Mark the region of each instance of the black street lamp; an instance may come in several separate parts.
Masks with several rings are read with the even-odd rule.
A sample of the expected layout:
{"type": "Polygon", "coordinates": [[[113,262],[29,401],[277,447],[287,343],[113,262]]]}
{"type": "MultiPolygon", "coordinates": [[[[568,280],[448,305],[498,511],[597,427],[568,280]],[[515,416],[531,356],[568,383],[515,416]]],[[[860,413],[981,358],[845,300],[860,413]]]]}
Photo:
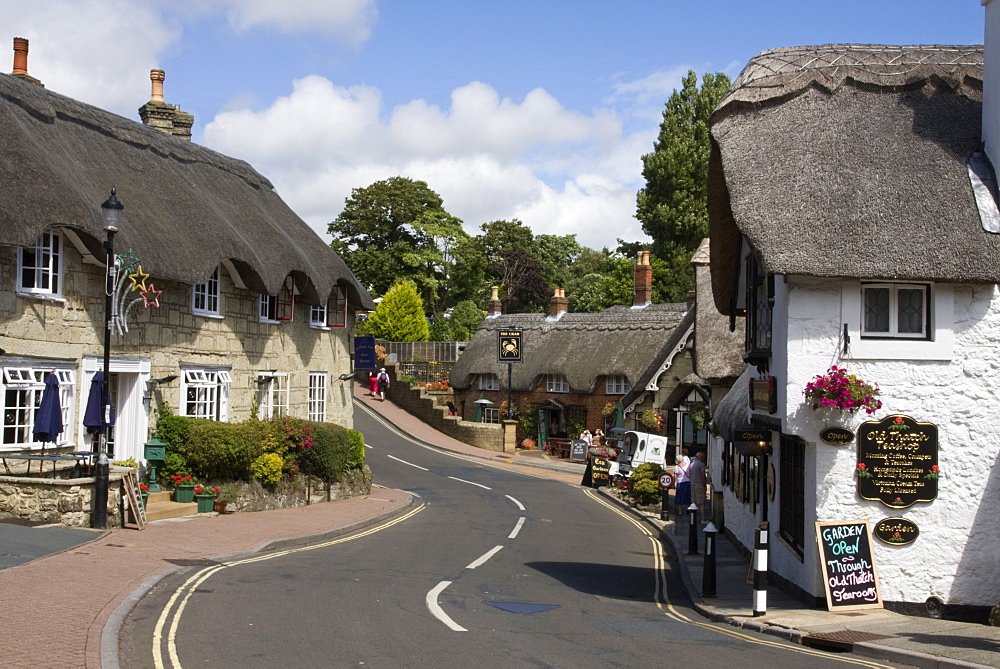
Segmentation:
{"type": "Polygon", "coordinates": [[[109,463],[107,455],[107,447],[111,434],[110,363],[111,335],[113,326],[112,309],[117,276],[114,249],[114,237],[119,229],[119,222],[124,205],[117,199],[115,188],[112,188],[110,197],[101,205],[104,225],[107,238],[103,245],[107,255],[104,346],[103,357],[102,421],[98,450],[93,507],[93,526],[98,529],[105,529],[107,524],[107,505],[109,489],[109,463]]]}

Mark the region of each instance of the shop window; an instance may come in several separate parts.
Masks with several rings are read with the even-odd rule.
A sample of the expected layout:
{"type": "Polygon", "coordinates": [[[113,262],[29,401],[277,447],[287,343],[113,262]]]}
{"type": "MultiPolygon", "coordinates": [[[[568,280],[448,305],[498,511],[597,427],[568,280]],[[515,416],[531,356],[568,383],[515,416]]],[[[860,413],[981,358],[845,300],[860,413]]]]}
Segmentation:
{"type": "Polygon", "coordinates": [[[500,423],[500,409],[495,407],[485,407],[484,410],[484,415],[483,422],[488,423],[500,423]]]}
{"type": "Polygon", "coordinates": [[[926,339],[930,338],[930,286],[922,284],[873,283],[862,284],[863,300],[862,337],[926,339]]]}
{"type": "Polygon", "coordinates": [[[779,499],[779,535],[802,557],[804,553],[805,539],[805,442],[798,438],[781,435],[779,460],[780,466],[779,499]]]}
{"type": "Polygon", "coordinates": [[[62,288],[61,282],[62,268],[62,239],[60,233],[46,232],[39,237],[34,246],[19,248],[16,292],[34,296],[60,297],[62,288]]]}
{"type": "Polygon", "coordinates": [[[220,421],[226,421],[228,417],[228,407],[229,389],[232,381],[230,371],[226,369],[214,369],[188,368],[183,370],[181,387],[182,403],[182,415],[220,421]]]}
{"type": "Polygon", "coordinates": [[[50,367],[4,367],[0,384],[3,400],[3,428],[2,447],[25,448],[41,446],[41,442],[36,442],[33,432],[37,412],[45,386],[45,379],[49,373],[54,371],[59,381],[60,401],[64,431],[58,436],[56,444],[72,443],[73,433],[75,396],[76,388],[74,371],[70,369],[62,369],[54,370],[50,367]]]}

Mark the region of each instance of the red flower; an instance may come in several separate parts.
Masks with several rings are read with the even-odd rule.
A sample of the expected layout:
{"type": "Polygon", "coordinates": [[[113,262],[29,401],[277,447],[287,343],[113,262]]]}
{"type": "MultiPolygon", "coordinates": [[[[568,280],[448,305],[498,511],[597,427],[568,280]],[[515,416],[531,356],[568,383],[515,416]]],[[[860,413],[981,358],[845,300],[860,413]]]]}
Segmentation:
{"type": "Polygon", "coordinates": [[[857,468],[857,469],[862,471],[866,470],[866,464],[864,463],[858,463],[857,468]]]}
{"type": "Polygon", "coordinates": [[[899,538],[901,536],[899,532],[894,532],[893,536],[897,538],[899,538]]]}
{"type": "Polygon", "coordinates": [[[929,469],[933,472],[937,472],[939,471],[939,467],[938,465],[934,465],[929,469]]]}
{"type": "Polygon", "coordinates": [[[902,416],[897,416],[894,421],[895,423],[900,424],[904,422],[902,416]]]}

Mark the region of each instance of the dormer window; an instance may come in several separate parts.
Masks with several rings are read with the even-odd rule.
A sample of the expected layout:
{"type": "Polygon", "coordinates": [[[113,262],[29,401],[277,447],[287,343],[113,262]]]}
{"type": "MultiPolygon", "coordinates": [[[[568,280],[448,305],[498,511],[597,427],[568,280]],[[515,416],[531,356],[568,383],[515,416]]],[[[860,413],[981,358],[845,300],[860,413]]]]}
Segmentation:
{"type": "Polygon", "coordinates": [[[930,338],[930,287],[925,284],[881,283],[862,283],[863,300],[862,337],[871,338],[893,338],[926,339],[930,338]]]}
{"type": "Polygon", "coordinates": [[[479,380],[479,390],[497,391],[500,390],[500,383],[497,375],[490,373],[485,373],[480,375],[479,380]]]}
{"type": "Polygon", "coordinates": [[[746,358],[751,364],[766,365],[771,356],[772,323],[774,298],[774,276],[766,274],[757,260],[751,255],[746,258],[745,270],[746,274],[746,358]]]}
{"type": "Polygon", "coordinates": [[[61,283],[62,265],[62,239],[60,233],[46,232],[39,237],[34,246],[19,248],[16,292],[23,294],[35,296],[60,297],[62,287],[61,283]]]}
{"type": "Polygon", "coordinates": [[[569,393],[570,389],[567,377],[563,374],[547,374],[547,392],[552,393],[569,393]]]}
{"type": "Polygon", "coordinates": [[[346,290],[341,286],[335,286],[329,301],[326,305],[310,307],[310,326],[316,328],[347,327],[347,311],[346,290]]]}
{"type": "Polygon", "coordinates": [[[216,316],[220,315],[220,291],[219,270],[217,266],[211,276],[203,283],[195,285],[192,290],[192,312],[197,315],[210,316],[216,316]]]}

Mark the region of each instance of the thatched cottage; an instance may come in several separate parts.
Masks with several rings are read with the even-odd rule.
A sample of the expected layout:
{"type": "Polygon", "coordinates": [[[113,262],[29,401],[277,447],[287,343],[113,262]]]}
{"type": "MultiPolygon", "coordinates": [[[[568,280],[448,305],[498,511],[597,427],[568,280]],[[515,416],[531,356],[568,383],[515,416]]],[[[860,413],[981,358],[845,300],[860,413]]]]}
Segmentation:
{"type": "MultiPolygon", "coordinates": [[[[721,439],[710,458],[713,481],[723,490],[725,529],[749,551],[760,523],[768,521],[771,577],[808,600],[825,598],[816,522],[868,520],[875,531],[874,549],[883,601],[910,612],[964,616],[1000,603],[995,556],[1000,548],[997,508],[1000,503],[1000,428],[994,390],[1000,385],[1000,292],[1000,242],[993,171],[1000,154],[980,120],[998,118],[996,87],[984,86],[982,46],[893,46],[848,44],[767,50],[751,60],[712,115],[709,187],[712,279],[716,306],[725,316],[745,315],[745,374],[717,409],[714,426],[721,439]],[[881,406],[871,414],[839,411],[851,436],[825,430],[836,417],[815,410],[803,390],[833,365],[879,387],[881,406]],[[753,445],[736,440],[733,433],[749,424],[770,436],[753,445]]],[[[1000,77],[999,63],[987,58],[987,79],[1000,77]]],[[[990,21],[998,20],[995,0],[987,9],[990,21]]]]}
{"type": "Polygon", "coordinates": [[[112,457],[141,459],[153,410],[163,405],[180,414],[223,420],[247,418],[255,405],[262,416],[282,413],[352,425],[351,390],[337,378],[351,369],[349,343],[355,309],[373,309],[371,298],[338,256],[279,197],[271,184],[248,164],[189,142],[192,117],[162,100],[162,72],[153,70],[153,98],[140,111],[144,125],[44,89],[26,70],[26,40],[16,40],[15,73],[0,76],[0,344],[0,396],[4,400],[3,451],[40,448],[31,429],[46,375],[58,372],[66,428],[56,441],[60,447],[86,449],[91,442],[81,423],[91,378],[101,366],[105,323],[105,258],[101,205],[114,187],[125,209],[115,244],[116,252],[137,258],[147,282],[160,291],[158,308],[132,305],[126,334],[113,336],[110,369],[112,397],[117,414],[112,457]]]}

